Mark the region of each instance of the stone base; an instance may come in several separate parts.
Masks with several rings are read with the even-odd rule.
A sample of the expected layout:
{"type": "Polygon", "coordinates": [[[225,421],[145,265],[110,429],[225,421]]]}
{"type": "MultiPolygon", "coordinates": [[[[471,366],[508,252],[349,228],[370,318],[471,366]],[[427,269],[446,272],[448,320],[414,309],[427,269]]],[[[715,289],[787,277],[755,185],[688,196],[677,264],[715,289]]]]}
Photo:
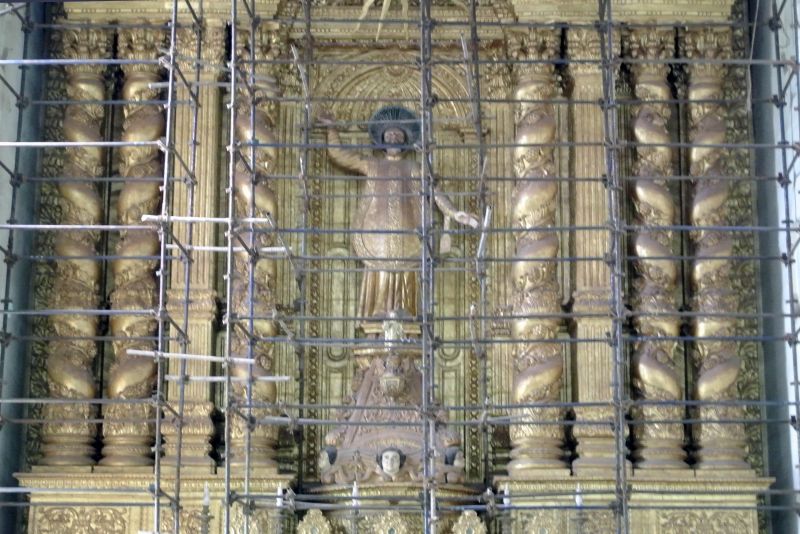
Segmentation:
{"type": "MultiPolygon", "coordinates": [[[[134,534],[157,531],[161,534],[174,533],[174,515],[167,497],[162,499],[157,530],[154,523],[155,508],[152,494],[153,472],[125,472],[105,469],[90,473],[52,468],[37,468],[31,473],[19,473],[15,475],[22,486],[37,489],[48,489],[47,493],[31,493],[30,501],[28,534],[41,534],[81,532],[111,534],[134,534]]],[[[225,487],[224,474],[221,469],[219,473],[212,474],[182,471],[180,502],[183,508],[180,518],[180,533],[240,534],[243,532],[245,519],[241,502],[237,502],[230,507],[230,530],[225,530],[225,487]],[[210,497],[209,506],[204,510],[203,497],[206,486],[210,497]]],[[[257,502],[267,506],[255,508],[250,515],[250,534],[270,534],[280,532],[293,532],[293,513],[285,512],[279,517],[274,507],[274,501],[261,499],[257,502]]],[[[292,484],[293,476],[275,474],[250,476],[249,493],[263,495],[275,495],[279,486],[286,489],[292,484]]],[[[174,472],[166,471],[161,474],[161,491],[171,498],[175,492],[174,472]]],[[[241,495],[245,489],[243,476],[231,476],[231,489],[241,495]]]]}
{"type": "MultiPolygon", "coordinates": [[[[691,532],[702,532],[712,534],[758,534],[758,495],[773,483],[774,479],[758,478],[753,471],[728,473],[726,477],[706,476],[706,472],[690,470],[671,470],[660,475],[657,470],[634,470],[628,479],[630,532],[656,534],[685,534],[691,532]]],[[[524,508],[501,511],[496,521],[504,533],[521,534],[544,532],[551,534],[605,533],[617,531],[616,519],[611,507],[615,501],[615,479],[606,473],[604,477],[596,474],[572,476],[566,479],[513,480],[507,477],[499,477],[494,480],[496,490],[500,495],[507,489],[511,504],[524,508]],[[578,494],[581,505],[576,504],[578,494]]]]}

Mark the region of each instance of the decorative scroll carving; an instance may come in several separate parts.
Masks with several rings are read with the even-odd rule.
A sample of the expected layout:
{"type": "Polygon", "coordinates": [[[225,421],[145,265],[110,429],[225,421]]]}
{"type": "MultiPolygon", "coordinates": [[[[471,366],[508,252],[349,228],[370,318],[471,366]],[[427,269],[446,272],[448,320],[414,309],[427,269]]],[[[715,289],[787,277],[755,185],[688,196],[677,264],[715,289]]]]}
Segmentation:
{"type": "Polygon", "coordinates": [[[556,511],[548,510],[535,510],[515,513],[513,520],[513,534],[545,532],[550,533],[560,533],[564,532],[563,526],[565,522],[564,514],[560,514],[556,511]]]}
{"type": "MultiPolygon", "coordinates": [[[[180,531],[184,532],[199,533],[203,531],[204,525],[207,527],[211,517],[204,517],[202,511],[195,509],[193,510],[182,510],[180,513],[180,531]]],[[[180,534],[174,531],[174,511],[170,508],[166,508],[161,511],[159,530],[161,534],[180,534]]]]}
{"type": "Polygon", "coordinates": [[[746,534],[754,532],[754,526],[748,518],[753,515],[748,512],[732,510],[718,511],[710,510],[682,510],[680,511],[669,511],[657,515],[660,534],[683,534],[695,532],[701,532],[709,534],[746,534]]]}
{"type": "MultiPolygon", "coordinates": [[[[115,360],[111,368],[106,392],[109,399],[144,399],[150,397],[155,380],[156,364],[152,358],[129,355],[128,350],[153,350],[156,344],[151,339],[156,333],[156,320],[152,312],[156,307],[158,288],[154,273],[158,262],[142,257],[157,256],[159,249],[159,236],[154,230],[122,230],[115,254],[122,258],[112,261],[114,288],[110,296],[113,312],[131,311],[136,313],[129,315],[114,313],[110,318],[115,360]]],[[[158,213],[161,200],[160,182],[145,178],[160,176],[163,172],[161,151],[155,144],[120,147],[120,175],[126,178],[117,206],[118,223],[126,225],[142,225],[142,215],[158,213]]],[[[105,410],[103,465],[146,465],[152,463],[151,450],[153,426],[149,421],[156,415],[148,404],[114,403],[105,410]]],[[[161,80],[160,66],[150,63],[122,64],[125,79],[122,89],[122,98],[130,102],[124,106],[123,141],[137,143],[158,141],[164,134],[165,118],[160,106],[145,102],[159,99],[160,91],[148,86],[161,80]]],[[[121,29],[117,37],[120,58],[142,61],[151,61],[157,58],[164,36],[162,32],[143,28],[121,29]]]]}
{"type": "MultiPolygon", "coordinates": [[[[98,315],[76,313],[52,315],[51,324],[57,338],[48,344],[47,379],[50,397],[86,400],[94,398],[96,389],[92,366],[97,351],[96,342],[91,338],[97,335],[98,315]]],[[[59,231],[53,249],[63,259],[57,263],[50,307],[60,310],[93,310],[99,307],[100,263],[89,258],[97,253],[98,231],[59,231]]],[[[43,465],[90,465],[94,463],[92,443],[96,432],[96,424],[74,422],[94,418],[96,409],[85,403],[44,405],[43,414],[46,421],[42,433],[43,465]],[[54,422],[57,420],[72,420],[72,422],[54,422]]],[[[105,111],[101,104],[80,102],[105,100],[104,65],[67,65],[67,97],[74,102],[66,106],[63,124],[64,139],[73,142],[91,143],[103,140],[102,130],[105,111]]],[[[103,205],[95,184],[86,181],[78,182],[60,181],[58,187],[62,224],[98,225],[102,222],[103,205]]],[[[105,32],[95,29],[66,31],[61,34],[61,55],[67,59],[105,58],[108,51],[109,39],[105,32]]],[[[104,149],[94,146],[79,146],[65,148],[63,171],[65,177],[78,179],[95,178],[104,174],[104,149]]]]}
{"type": "MultiPolygon", "coordinates": [[[[561,400],[563,364],[560,344],[545,342],[556,338],[560,323],[560,292],[554,260],[558,254],[559,238],[554,230],[559,185],[555,178],[554,143],[556,139],[556,121],[554,105],[549,101],[557,97],[553,63],[546,62],[557,57],[560,34],[549,29],[530,33],[512,53],[515,60],[530,62],[520,64],[515,99],[521,101],[516,113],[516,147],[514,151],[514,166],[517,182],[513,195],[511,223],[515,230],[516,247],[511,272],[513,316],[512,331],[516,375],[514,381],[514,403],[553,403],[561,400]]],[[[550,407],[531,407],[515,410],[520,424],[512,425],[510,431],[513,448],[508,470],[512,477],[521,478],[532,476],[531,469],[563,466],[563,427],[552,422],[563,419],[563,409],[550,407]],[[530,424],[543,420],[544,424],[530,424]]]]}
{"type": "Polygon", "coordinates": [[[669,145],[671,139],[669,129],[671,91],[666,79],[669,68],[663,61],[672,57],[674,32],[642,27],[629,34],[630,54],[633,59],[654,61],[651,63],[633,63],[632,68],[636,98],[642,101],[635,113],[633,131],[637,145],[636,179],[633,189],[633,200],[638,224],[643,227],[636,235],[633,242],[638,277],[635,281],[635,324],[639,335],[646,338],[635,345],[633,357],[633,386],[639,398],[648,401],[664,401],[671,404],[643,406],[636,412],[642,424],[633,427],[638,447],[635,455],[638,467],[687,468],[683,447],[683,425],[679,423],[665,423],[660,421],[680,421],[683,417],[683,407],[673,402],[683,400],[683,373],[676,368],[675,355],[680,326],[675,299],[678,274],[678,262],[668,258],[674,255],[672,250],[673,232],[665,228],[675,224],[675,206],[668,182],[662,178],[672,175],[673,150],[669,145]]]}
{"type": "Polygon", "coordinates": [[[88,507],[49,507],[38,513],[36,519],[36,526],[35,533],[40,534],[61,534],[67,532],[71,534],[126,534],[128,530],[127,525],[128,521],[126,509],[118,508],[88,507]]]}
{"type": "MultiPolygon", "coordinates": [[[[759,261],[738,261],[733,263],[732,282],[739,301],[738,311],[748,317],[737,320],[737,335],[749,339],[738,342],[738,351],[743,363],[737,382],[740,400],[759,401],[763,396],[762,371],[764,354],[763,345],[758,339],[761,330],[761,322],[758,317],[760,308],[759,261]]],[[[751,171],[753,152],[747,147],[752,139],[748,81],[751,74],[749,65],[741,64],[727,69],[723,93],[724,101],[734,102],[728,109],[728,142],[740,146],[732,150],[726,164],[727,176],[747,176],[751,171]]],[[[764,443],[766,428],[758,422],[762,417],[762,406],[754,402],[743,408],[746,420],[747,452],[746,462],[756,473],[764,473],[764,443]]],[[[752,180],[736,180],[733,185],[730,202],[732,218],[728,221],[732,226],[751,225],[757,221],[754,197],[756,182],[752,180]]],[[[751,43],[750,32],[745,27],[735,26],[732,30],[732,56],[738,58],[749,58],[751,43]]],[[[733,249],[733,255],[740,258],[757,256],[757,237],[755,233],[745,234],[737,233],[733,249]]],[[[734,3],[733,17],[742,20],[746,8],[744,4],[734,3]]],[[[759,521],[765,521],[765,514],[759,514],[759,521]]]]}
{"type": "MultiPolygon", "coordinates": [[[[260,249],[274,244],[273,229],[277,204],[275,195],[267,181],[275,166],[277,151],[273,145],[277,142],[275,127],[276,98],[280,93],[275,79],[262,67],[250,89],[243,83],[239,85],[240,91],[236,96],[236,138],[239,143],[260,145],[255,147],[245,146],[231,156],[235,158],[234,201],[236,218],[257,218],[258,222],[242,223],[235,244],[245,249],[234,256],[234,277],[231,283],[232,336],[231,341],[231,354],[239,358],[253,358],[254,364],[236,363],[230,372],[237,381],[233,386],[233,397],[240,403],[276,401],[275,382],[250,381],[273,373],[273,343],[264,339],[278,335],[278,325],[272,319],[275,307],[276,262],[260,253],[260,249]]],[[[277,426],[257,425],[248,430],[246,422],[239,416],[232,420],[230,448],[233,456],[228,460],[235,464],[244,464],[247,445],[246,438],[249,431],[250,465],[275,466],[274,449],[277,438],[277,426]]],[[[279,41],[272,33],[258,32],[251,37],[250,31],[240,31],[240,57],[248,61],[253,53],[258,61],[273,59],[280,53],[279,41]]],[[[274,410],[262,408],[244,408],[245,413],[260,417],[272,414],[274,410]]],[[[250,74],[240,73],[245,79],[250,74]]]]}
{"type": "Polygon", "coordinates": [[[243,534],[246,532],[253,534],[270,534],[278,531],[278,527],[276,519],[273,514],[266,510],[258,510],[252,511],[246,510],[242,507],[236,507],[232,512],[232,516],[230,530],[231,534],[243,534]],[[247,523],[247,529],[244,527],[247,523]]]}
{"type": "MultiPolygon", "coordinates": [[[[691,215],[692,225],[699,228],[691,232],[695,259],[692,269],[692,281],[694,286],[693,307],[698,315],[694,325],[695,342],[693,353],[697,370],[694,398],[703,402],[726,401],[739,399],[737,385],[741,364],[736,340],[718,338],[736,335],[736,319],[725,315],[737,312],[737,299],[731,279],[733,244],[733,234],[717,229],[729,224],[730,181],[724,179],[727,151],[719,146],[726,141],[727,108],[721,101],[726,67],[712,61],[707,63],[690,63],[688,95],[692,147],[689,154],[691,175],[695,178],[691,215]]],[[[740,406],[703,405],[697,408],[697,417],[701,422],[694,425],[693,432],[699,448],[696,454],[699,468],[731,469],[746,468],[744,445],[745,438],[743,424],[720,421],[733,421],[744,417],[740,406]]],[[[691,59],[721,60],[731,47],[730,30],[718,29],[686,33],[686,55],[691,59]]]]}

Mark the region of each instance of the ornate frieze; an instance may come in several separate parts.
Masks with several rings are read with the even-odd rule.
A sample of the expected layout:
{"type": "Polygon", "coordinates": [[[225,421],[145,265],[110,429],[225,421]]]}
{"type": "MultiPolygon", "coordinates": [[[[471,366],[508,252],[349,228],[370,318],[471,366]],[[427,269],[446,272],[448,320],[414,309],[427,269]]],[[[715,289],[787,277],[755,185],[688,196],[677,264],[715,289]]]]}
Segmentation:
{"type": "Polygon", "coordinates": [[[54,506],[52,507],[44,507],[36,516],[32,534],[60,534],[68,532],[72,534],[129,534],[129,509],[122,507],[86,507],[54,506]]]}

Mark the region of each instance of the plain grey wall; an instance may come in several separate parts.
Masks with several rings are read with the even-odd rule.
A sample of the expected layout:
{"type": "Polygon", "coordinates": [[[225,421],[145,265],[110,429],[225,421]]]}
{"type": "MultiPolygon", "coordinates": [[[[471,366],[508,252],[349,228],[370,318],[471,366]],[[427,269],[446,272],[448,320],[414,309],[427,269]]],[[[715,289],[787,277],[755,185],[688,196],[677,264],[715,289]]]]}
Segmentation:
{"type": "MultiPolygon", "coordinates": [[[[0,141],[39,140],[41,128],[41,107],[21,104],[10,90],[0,86],[0,141]]],[[[0,59],[43,58],[46,50],[42,28],[29,27],[24,32],[22,21],[11,12],[0,16],[0,59]]],[[[33,223],[36,218],[35,185],[24,181],[14,193],[9,174],[0,169],[0,222],[5,223],[9,220],[13,199],[15,223],[33,223]]],[[[27,396],[28,388],[27,372],[28,344],[21,341],[12,341],[5,346],[2,369],[2,398],[18,398],[27,396]]],[[[23,467],[25,430],[22,424],[0,423],[0,487],[12,487],[18,484],[13,474],[23,467]]],[[[8,277],[6,263],[0,261],[0,287],[9,300],[8,307],[13,310],[30,309],[32,291],[30,285],[32,269],[29,261],[22,259],[13,263],[8,277]]],[[[43,67],[25,67],[6,65],[0,67],[0,74],[25,99],[40,99],[44,71],[43,67]]],[[[21,176],[39,176],[39,152],[33,149],[0,148],[0,161],[21,176]]],[[[25,495],[1,494],[0,500],[0,525],[0,533],[15,533],[25,509],[8,504],[26,501],[25,495]]],[[[24,257],[30,255],[33,233],[16,231],[13,236],[13,253],[24,257]]],[[[42,22],[45,10],[43,2],[23,3],[19,11],[25,20],[42,22]]],[[[28,332],[28,317],[9,316],[5,331],[12,335],[22,335],[28,332]]],[[[0,418],[19,417],[25,414],[25,405],[1,403],[0,418]]],[[[0,246],[6,248],[8,244],[8,231],[0,231],[0,246]]],[[[2,9],[9,8],[8,4],[2,4],[2,9]]]]}

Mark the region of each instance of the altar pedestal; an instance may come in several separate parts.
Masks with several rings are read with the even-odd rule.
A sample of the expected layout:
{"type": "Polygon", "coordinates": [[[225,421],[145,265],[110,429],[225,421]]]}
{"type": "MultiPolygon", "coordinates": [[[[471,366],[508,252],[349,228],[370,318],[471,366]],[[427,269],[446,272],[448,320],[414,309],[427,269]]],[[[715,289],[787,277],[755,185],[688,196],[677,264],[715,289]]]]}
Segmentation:
{"type": "MultiPolygon", "coordinates": [[[[711,472],[684,470],[653,471],[637,470],[628,478],[630,532],[656,534],[684,534],[698,532],[713,534],[755,534],[759,532],[757,508],[759,495],[773,483],[774,479],[758,478],[753,471],[729,472],[726,477],[711,472]]],[[[511,534],[545,533],[554,534],[604,533],[617,531],[616,519],[612,506],[617,502],[615,478],[606,476],[573,476],[565,479],[547,479],[522,481],[501,477],[495,479],[496,490],[507,495],[515,509],[501,513],[498,519],[501,532],[511,534]]]]}

